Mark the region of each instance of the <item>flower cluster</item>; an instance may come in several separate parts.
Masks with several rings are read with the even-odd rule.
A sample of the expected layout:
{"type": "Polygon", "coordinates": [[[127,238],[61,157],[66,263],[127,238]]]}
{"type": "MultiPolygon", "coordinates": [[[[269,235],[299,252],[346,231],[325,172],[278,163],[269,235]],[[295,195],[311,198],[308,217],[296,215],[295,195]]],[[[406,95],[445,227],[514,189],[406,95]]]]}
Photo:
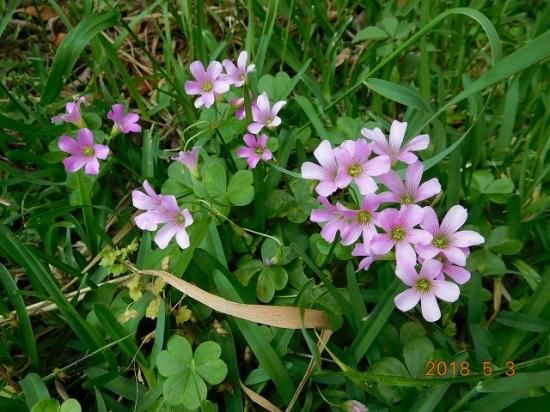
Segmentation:
{"type": "MultiPolygon", "coordinates": [[[[85,173],[91,175],[98,175],[100,166],[98,159],[105,160],[111,151],[107,145],[96,143],[94,137],[94,133],[87,127],[81,113],[81,105],[86,103],[85,97],[81,97],[65,105],[66,113],[52,117],[51,121],[56,124],[61,123],[71,123],[77,126],[76,139],[64,134],[59,138],[58,145],[59,149],[71,155],[64,159],[63,163],[67,172],[73,173],[84,167],[85,173]]],[[[111,132],[111,138],[120,132],[125,133],[136,132],[140,132],[141,128],[137,122],[139,121],[139,115],[132,113],[127,113],[123,104],[114,104],[106,117],[113,121],[113,128],[111,132]]]]}
{"type": "MultiPolygon", "coordinates": [[[[194,62],[189,66],[194,79],[185,82],[185,90],[188,95],[198,96],[193,104],[198,108],[202,107],[209,108],[233,86],[239,88],[247,85],[248,75],[255,70],[255,64],[248,64],[248,53],[244,51],[239,54],[236,65],[228,59],[221,62],[213,61],[209,63],[207,68],[199,61],[194,62]]],[[[247,118],[247,110],[251,110],[249,115],[252,121],[247,127],[248,132],[243,139],[246,146],[240,147],[237,152],[238,156],[246,159],[250,168],[255,168],[260,160],[269,160],[273,157],[267,146],[267,134],[259,134],[264,128],[269,129],[275,128],[281,124],[281,120],[278,114],[287,101],[279,101],[271,105],[267,93],[263,92],[255,100],[246,86],[243,93],[248,94],[251,107],[245,108],[245,96],[229,100],[231,105],[236,109],[235,115],[237,119],[242,120],[247,118]]]]}
{"type": "Polygon", "coordinates": [[[423,316],[428,321],[437,321],[441,314],[436,298],[452,303],[458,299],[460,291],[456,284],[446,279],[462,284],[469,280],[471,274],[464,268],[470,247],[484,243],[484,238],[476,232],[469,230],[460,230],[467,218],[467,210],[460,205],[452,206],[440,224],[434,209],[429,206],[421,207],[419,203],[431,198],[441,192],[441,186],[436,177],[422,183],[424,167],[414,152],[425,149],[430,141],[427,135],[418,136],[403,144],[407,123],[393,121],[388,140],[378,127],[373,130],[365,129],[361,131],[363,138],[345,141],[338,147],[332,148],[328,141],[323,141],[313,153],[319,164],[307,162],[302,165],[301,173],[304,178],[318,181],[316,188],[322,208],[311,211],[311,221],[324,224],[320,235],[328,242],[334,242],[339,232],[342,245],[350,245],[362,238],[362,243],[356,243],[352,254],[363,258],[358,268],[368,270],[372,262],[394,252],[396,263],[396,274],[409,288],[395,297],[395,304],[401,311],[409,311],[420,301],[423,316]],[[327,198],[338,190],[347,188],[354,182],[362,198],[359,209],[353,209],[340,202],[333,204],[327,198]],[[404,182],[396,171],[391,169],[400,162],[407,164],[404,182]],[[381,190],[374,178],[375,176],[386,190],[381,190]],[[419,272],[416,265],[421,265],[419,272]]]}
{"type": "Polygon", "coordinates": [[[186,228],[193,223],[193,218],[188,208],[179,208],[176,198],[172,195],[162,195],[156,193],[146,179],[143,184],[144,192],[137,190],[132,190],[132,202],[134,207],[142,211],[134,220],[137,226],[141,229],[147,231],[157,231],[153,241],[162,249],[166,248],[170,241],[175,237],[178,245],[183,249],[189,247],[190,243],[186,228]],[[163,226],[158,230],[159,225],[163,226]]]}

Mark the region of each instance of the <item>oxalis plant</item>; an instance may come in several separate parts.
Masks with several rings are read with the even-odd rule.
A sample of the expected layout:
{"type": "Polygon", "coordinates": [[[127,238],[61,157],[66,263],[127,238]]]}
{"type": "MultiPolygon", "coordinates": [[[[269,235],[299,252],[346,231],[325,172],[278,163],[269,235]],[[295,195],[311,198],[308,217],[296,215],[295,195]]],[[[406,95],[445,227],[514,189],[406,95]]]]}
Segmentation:
{"type": "MultiPolygon", "coordinates": [[[[38,167],[27,176],[0,158],[0,171],[11,176],[0,193],[2,205],[17,201],[0,227],[0,287],[7,297],[0,300],[0,333],[6,344],[0,348],[0,411],[62,412],[95,411],[383,411],[502,410],[520,400],[536,411],[549,397],[547,296],[550,275],[540,276],[522,259],[507,260],[521,250],[519,222],[539,222],[528,230],[541,234],[547,195],[541,195],[546,168],[536,178],[527,163],[544,164],[544,153],[521,161],[519,194],[533,186],[529,201],[521,203],[507,172],[520,161],[506,161],[514,155],[501,147],[492,161],[501,175],[481,169],[479,155],[462,165],[456,151],[469,133],[476,133],[480,153],[488,103],[503,90],[492,89],[483,105],[476,93],[512,76],[502,115],[503,128],[513,128],[505,116],[518,110],[519,84],[535,84],[541,73],[521,71],[550,56],[549,31],[534,37],[504,59],[496,30],[483,14],[470,8],[449,9],[430,21],[430,2],[421,2],[422,28],[388,17],[358,31],[349,45],[360,47],[337,55],[332,48],[352,27],[349,22],[334,30],[330,26],[347,7],[333,2],[323,15],[323,5],[288,2],[289,26],[279,34],[284,46],[271,50],[269,40],[277,29],[279,1],[269,2],[260,44],[254,45],[253,24],[245,40],[214,48],[214,34],[189,24],[189,4],[181,1],[181,30],[188,38],[189,56],[201,56],[200,61],[170,56],[173,37],[168,35],[162,64],[146,53],[142,62],[132,58],[141,69],[148,58],[163,78],[150,102],[139,96],[150,80],[147,69],[138,90],[114,51],[121,44],[96,35],[119,20],[117,12],[89,16],[74,29],[84,37],[66,37],[54,62],[50,84],[66,60],[71,70],[77,57],[65,54],[69,47],[102,46],[127,85],[110,89],[112,72],[94,73],[90,81],[99,84],[59,100],[55,86],[46,86],[37,122],[46,120],[47,140],[30,131],[30,121],[0,117],[0,131],[27,133],[28,156],[38,167]],[[422,39],[420,57],[410,53],[402,62],[395,59],[446,17],[474,18],[488,36],[493,66],[472,80],[465,72],[455,97],[444,104],[447,84],[442,74],[438,110],[430,101],[430,69],[425,56],[436,51],[422,39]],[[333,78],[329,68],[299,64],[298,43],[287,47],[291,30],[316,40],[320,30],[330,32],[327,55],[316,45],[315,53],[338,66],[349,60],[351,85],[333,78]],[[502,282],[508,263],[524,278],[529,291],[517,300],[511,296],[522,284],[502,282]],[[420,93],[401,84],[415,58],[420,59],[420,93]],[[34,180],[46,190],[17,197],[15,186],[34,180]],[[363,85],[377,95],[367,102],[347,99],[363,85]],[[442,116],[452,130],[466,130],[450,143],[442,135],[442,116]],[[449,109],[467,99],[472,119],[449,109]],[[280,52],[280,70],[266,62],[266,53],[280,52]],[[329,82],[345,87],[328,100],[329,82]],[[295,7],[308,16],[301,22],[291,16],[295,7]],[[495,312],[487,321],[482,315],[486,305],[495,312]],[[382,68],[390,81],[372,78],[382,68]],[[504,297],[512,310],[499,314],[504,297]],[[302,82],[316,99],[303,95],[302,82]],[[505,213],[508,226],[499,225],[505,213]],[[37,205],[26,206],[27,196],[37,205]]],[[[119,18],[132,45],[142,47],[129,18],[119,18]]],[[[1,81],[0,97],[27,110],[1,81]]],[[[162,4],[164,31],[169,34],[171,4],[162,4]]],[[[19,148],[5,155],[11,163],[24,157],[19,148]]],[[[498,141],[514,145],[516,140],[502,131],[498,141]]],[[[530,105],[547,107],[539,96],[530,105]]],[[[543,120],[536,128],[538,135],[545,131],[543,120]]],[[[197,2],[197,15],[203,12],[204,2],[197,2]]],[[[6,21],[0,16],[0,40],[6,21]]],[[[261,5],[250,1],[250,13],[261,5]]],[[[504,15],[509,3],[494,13],[504,15]]]]}

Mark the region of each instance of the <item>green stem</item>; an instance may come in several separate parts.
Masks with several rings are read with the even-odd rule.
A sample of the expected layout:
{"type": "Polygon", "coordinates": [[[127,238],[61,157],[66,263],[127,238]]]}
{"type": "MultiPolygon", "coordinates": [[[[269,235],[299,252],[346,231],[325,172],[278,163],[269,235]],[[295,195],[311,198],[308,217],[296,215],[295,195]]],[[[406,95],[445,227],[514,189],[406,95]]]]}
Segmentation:
{"type": "Polygon", "coordinates": [[[98,251],[97,237],[95,229],[95,219],[90,196],[91,187],[86,180],[83,168],[76,173],[77,191],[80,205],[81,203],[85,227],[88,240],[88,246],[92,255],[96,255],[98,251]]]}

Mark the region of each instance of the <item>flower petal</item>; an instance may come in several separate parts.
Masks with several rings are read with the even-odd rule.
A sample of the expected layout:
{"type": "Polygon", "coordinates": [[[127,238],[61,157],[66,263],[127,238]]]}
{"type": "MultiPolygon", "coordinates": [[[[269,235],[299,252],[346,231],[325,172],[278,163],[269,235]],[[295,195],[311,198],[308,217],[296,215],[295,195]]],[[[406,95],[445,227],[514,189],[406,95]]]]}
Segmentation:
{"type": "Polygon", "coordinates": [[[389,157],[385,156],[378,156],[371,159],[364,164],[363,167],[364,172],[370,176],[379,176],[389,171],[391,166],[389,157]]]}
{"type": "Polygon", "coordinates": [[[199,61],[195,61],[190,64],[190,71],[191,73],[198,82],[201,83],[205,80],[205,75],[206,73],[203,64],[199,61]]]}
{"type": "Polygon", "coordinates": [[[90,146],[94,143],[93,139],[93,135],[92,131],[86,128],[83,128],[78,130],[77,135],[77,142],[80,148],[81,147],[90,146]]]}
{"type": "Polygon", "coordinates": [[[408,142],[403,146],[403,151],[417,151],[424,150],[428,147],[430,139],[429,136],[424,134],[425,135],[420,135],[415,137],[408,142]]]}
{"type": "Polygon", "coordinates": [[[88,159],[85,165],[85,173],[91,175],[95,175],[99,174],[99,170],[100,168],[99,161],[94,157],[88,159]]]}
{"type": "Polygon", "coordinates": [[[424,208],[424,216],[422,221],[420,224],[421,227],[433,235],[439,232],[439,222],[435,210],[431,207],[428,206],[424,208]]]}
{"type": "Polygon", "coordinates": [[[415,307],[419,301],[421,297],[419,293],[413,288],[410,288],[397,295],[394,299],[395,304],[398,309],[404,312],[408,311],[415,307]]]}
{"type": "Polygon", "coordinates": [[[416,201],[419,202],[427,199],[432,197],[441,192],[441,186],[437,178],[432,178],[419,186],[416,193],[416,201]]]}
{"type": "Polygon", "coordinates": [[[394,120],[391,125],[389,137],[389,145],[391,152],[396,154],[399,153],[405,134],[407,126],[407,122],[401,122],[394,120]]]}
{"type": "Polygon", "coordinates": [[[454,302],[459,299],[460,292],[460,288],[455,284],[451,282],[443,280],[434,280],[432,283],[432,290],[436,297],[447,302],[454,302]]]}
{"type": "Polygon", "coordinates": [[[110,150],[108,146],[99,144],[96,144],[92,146],[96,157],[103,160],[107,158],[109,154],[110,150]]]}
{"type": "Polygon", "coordinates": [[[483,236],[476,232],[471,230],[464,230],[456,232],[452,236],[452,242],[454,246],[461,247],[468,247],[483,244],[485,240],[483,236]]]}
{"type": "Polygon", "coordinates": [[[435,279],[441,272],[443,267],[442,263],[437,260],[433,259],[429,259],[424,261],[420,270],[419,275],[424,278],[431,279],[435,279]]]}
{"type": "Polygon", "coordinates": [[[60,137],[58,144],[59,149],[63,151],[71,154],[75,154],[78,153],[78,146],[76,141],[70,137],[66,135],[64,135],[60,137]]]}
{"type": "Polygon", "coordinates": [[[253,134],[258,134],[261,130],[263,128],[264,124],[256,122],[249,124],[247,128],[248,131],[253,134]]]}
{"type": "Polygon", "coordinates": [[[414,267],[415,266],[405,265],[398,265],[396,268],[395,273],[405,284],[409,286],[413,286],[418,278],[419,277],[414,267]]]}
{"type": "Polygon", "coordinates": [[[387,234],[376,234],[371,241],[370,246],[374,254],[379,255],[384,255],[390,251],[394,245],[394,243],[387,234]]]}
{"type": "Polygon", "coordinates": [[[73,173],[82,168],[86,163],[88,159],[84,156],[80,154],[76,154],[76,155],[69,156],[69,157],[63,160],[63,163],[67,172],[73,173]]]}
{"type": "Polygon", "coordinates": [[[463,284],[467,282],[471,277],[471,273],[467,270],[465,268],[453,265],[448,264],[443,267],[443,272],[458,284],[463,284]]]}
{"type": "Polygon", "coordinates": [[[162,249],[165,249],[169,243],[176,233],[178,228],[177,224],[170,222],[163,226],[156,234],[154,238],[155,243],[162,249]]]}
{"type": "Polygon", "coordinates": [[[459,205],[455,205],[448,211],[441,224],[441,229],[443,233],[449,235],[457,231],[465,222],[467,218],[467,212],[465,208],[459,205]]]}
{"type": "Polygon", "coordinates": [[[424,293],[421,297],[421,309],[423,317],[426,321],[433,322],[437,321],[441,317],[441,313],[436,299],[434,293],[424,293]]]}
{"type": "Polygon", "coordinates": [[[185,249],[189,247],[190,246],[190,242],[189,237],[185,229],[186,228],[178,228],[177,232],[176,233],[176,241],[180,247],[181,249],[185,249]]]}
{"type": "Polygon", "coordinates": [[[405,242],[399,242],[395,244],[395,251],[397,266],[414,266],[417,262],[417,257],[416,253],[413,248],[409,243],[405,242]]]}

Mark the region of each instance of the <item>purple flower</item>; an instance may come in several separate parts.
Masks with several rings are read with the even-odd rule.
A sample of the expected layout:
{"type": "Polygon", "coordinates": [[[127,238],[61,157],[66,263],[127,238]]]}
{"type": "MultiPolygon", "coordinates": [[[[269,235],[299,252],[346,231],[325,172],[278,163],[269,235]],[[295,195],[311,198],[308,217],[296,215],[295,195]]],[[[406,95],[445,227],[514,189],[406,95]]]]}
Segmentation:
{"type": "Polygon", "coordinates": [[[227,59],[222,62],[227,74],[222,76],[223,80],[237,87],[241,87],[245,82],[249,73],[255,70],[255,65],[253,64],[247,65],[248,55],[247,51],[242,51],[239,55],[237,61],[237,65],[227,59]]]}
{"type": "Polygon", "coordinates": [[[320,165],[310,162],[306,162],[302,164],[301,171],[302,176],[306,179],[319,180],[319,184],[315,187],[318,194],[325,197],[330,195],[337,190],[336,179],[338,172],[338,163],[336,157],[337,151],[332,149],[330,142],[324,139],[314,151],[314,155],[320,165]]]}
{"type": "Polygon", "coordinates": [[[358,267],[358,271],[361,270],[368,270],[373,262],[382,256],[375,254],[367,243],[357,243],[354,248],[352,252],[352,256],[363,257],[363,258],[360,262],[358,267]]]}
{"type": "Polygon", "coordinates": [[[162,199],[165,197],[156,193],[146,179],[143,183],[144,194],[141,190],[132,190],[132,202],[134,207],[145,212],[137,216],[134,220],[137,226],[142,230],[151,231],[155,231],[160,220],[159,218],[162,207],[162,199]]]}
{"type": "Polygon", "coordinates": [[[264,134],[260,134],[257,138],[253,135],[249,133],[245,134],[243,139],[247,146],[240,147],[237,151],[238,157],[247,159],[247,162],[250,168],[255,168],[259,161],[262,160],[268,161],[272,158],[272,154],[267,147],[267,143],[268,137],[264,134]]]}
{"type": "MultiPolygon", "coordinates": [[[[445,280],[445,274],[455,282],[461,285],[469,281],[471,277],[471,273],[463,267],[455,265],[448,260],[444,254],[440,253],[433,258],[442,263],[442,273],[437,279],[445,280]]],[[[466,258],[470,253],[468,248],[460,248],[463,252],[466,258]]],[[[418,255],[418,262],[422,263],[427,260],[418,255]]]]}
{"type": "Polygon", "coordinates": [[[154,240],[157,245],[162,249],[165,249],[174,236],[180,248],[185,249],[190,245],[189,237],[185,229],[193,223],[193,219],[191,214],[187,208],[180,209],[178,205],[175,197],[171,195],[163,196],[161,203],[161,209],[158,214],[158,223],[165,223],[160,230],[156,233],[154,240]]]}
{"type": "Polygon", "coordinates": [[[252,108],[252,116],[254,122],[248,125],[248,131],[254,134],[258,134],[263,127],[274,128],[281,124],[281,119],[276,115],[286,103],[286,101],[277,101],[271,109],[267,95],[264,91],[256,100],[256,108],[252,108]]]}
{"type": "Polygon", "coordinates": [[[426,207],[424,217],[421,223],[421,227],[432,235],[433,239],[429,242],[421,242],[417,246],[418,254],[425,259],[430,259],[441,253],[453,264],[460,266],[464,266],[466,262],[466,256],[462,248],[466,248],[484,243],[484,238],[477,232],[471,230],[457,231],[465,222],[467,218],[467,213],[466,209],[459,205],[454,205],[447,213],[440,226],[435,211],[430,207],[426,207]]]}
{"type": "Polygon", "coordinates": [[[198,108],[204,105],[207,108],[211,107],[215,101],[216,95],[223,94],[229,90],[230,84],[221,78],[221,74],[223,70],[221,63],[214,61],[210,62],[207,69],[205,71],[203,64],[199,61],[195,61],[190,66],[190,70],[195,79],[196,80],[190,80],[185,82],[185,90],[188,95],[201,95],[194,102],[195,107],[198,108]]]}
{"type": "Polygon", "coordinates": [[[80,105],[85,102],[85,97],[81,97],[66,104],[65,109],[66,107],[66,114],[57,115],[51,118],[51,122],[56,124],[63,122],[69,122],[74,124],[78,126],[82,126],[82,120],[80,110],[80,105]]]}
{"type": "Polygon", "coordinates": [[[372,130],[365,128],[361,130],[363,136],[373,141],[374,145],[373,150],[376,154],[389,156],[393,165],[398,159],[410,165],[418,160],[417,156],[411,152],[427,149],[429,142],[429,135],[422,135],[416,136],[403,146],[402,145],[408,123],[395,120],[392,123],[388,142],[379,127],[372,130]]]}
{"type": "Polygon", "coordinates": [[[442,265],[438,260],[426,260],[422,265],[420,272],[418,274],[413,265],[397,266],[396,271],[396,275],[410,288],[399,294],[395,297],[394,301],[397,308],[405,312],[413,308],[420,300],[422,313],[425,320],[431,322],[437,321],[441,317],[441,313],[436,298],[449,302],[454,302],[458,299],[460,292],[459,287],[454,283],[436,278],[441,274],[442,265]]]}
{"type": "Polygon", "coordinates": [[[335,207],[328,201],[326,197],[320,196],[318,198],[320,203],[324,206],[324,208],[312,210],[310,220],[317,223],[326,222],[321,231],[321,235],[327,242],[332,243],[334,240],[338,231],[343,232],[347,223],[347,219],[343,213],[346,208],[338,202],[335,207]]]}
{"type": "Polygon", "coordinates": [[[413,228],[422,221],[424,214],[423,209],[417,205],[411,205],[400,210],[392,209],[386,209],[378,214],[378,225],[386,232],[382,234],[376,234],[373,238],[370,245],[373,252],[379,255],[383,255],[387,253],[395,246],[396,261],[398,266],[414,266],[416,263],[416,253],[412,246],[421,243],[429,243],[433,236],[427,231],[413,228]]]}
{"type": "Polygon", "coordinates": [[[88,128],[78,129],[76,141],[69,136],[65,135],[60,137],[58,144],[59,149],[72,155],[63,161],[66,171],[71,173],[75,172],[85,166],[85,173],[91,175],[97,175],[99,172],[99,161],[96,159],[106,159],[109,153],[108,145],[94,144],[94,139],[93,134],[88,128]]]}
{"type": "Polygon", "coordinates": [[[345,402],[346,410],[348,412],[368,412],[368,408],[363,404],[355,400],[347,400],[349,401],[345,402]]]}
{"type": "Polygon", "coordinates": [[[342,235],[342,245],[349,245],[355,242],[362,235],[365,243],[369,244],[374,235],[377,233],[375,226],[378,214],[376,211],[382,202],[381,197],[374,194],[364,196],[360,210],[352,210],[348,209],[344,211],[344,216],[349,219],[349,221],[342,235]]]}
{"type": "Polygon", "coordinates": [[[139,115],[135,113],[131,112],[127,113],[124,105],[120,104],[114,104],[109,112],[108,111],[107,117],[114,122],[114,127],[119,130],[125,134],[132,132],[141,132],[141,126],[137,123],[139,120],[139,115]]]}
{"type": "MultiPolygon", "coordinates": [[[[242,120],[246,118],[246,112],[244,96],[239,98],[234,98],[230,100],[230,104],[235,108],[236,108],[235,116],[238,120],[242,120]]],[[[256,101],[255,100],[251,100],[251,108],[252,110],[257,109],[256,101]]]]}
{"type": "Polygon", "coordinates": [[[362,195],[376,192],[377,188],[376,182],[372,178],[372,176],[379,176],[389,171],[390,167],[390,162],[388,157],[384,156],[379,156],[368,160],[371,153],[371,147],[364,138],[356,141],[347,140],[343,142],[338,153],[338,159],[339,167],[337,176],[335,182],[339,188],[346,188],[353,180],[357,184],[362,195]]]}
{"type": "Polygon", "coordinates": [[[408,205],[425,200],[441,192],[441,186],[437,178],[433,178],[424,183],[420,184],[422,177],[424,167],[420,161],[407,166],[405,185],[399,176],[396,172],[392,171],[380,176],[380,181],[391,191],[381,194],[385,202],[396,202],[404,205],[408,205]]]}
{"type": "Polygon", "coordinates": [[[192,175],[196,177],[199,175],[198,166],[198,157],[199,147],[195,146],[191,151],[180,151],[177,157],[172,157],[171,159],[179,162],[183,164],[190,171],[192,175]]]}

